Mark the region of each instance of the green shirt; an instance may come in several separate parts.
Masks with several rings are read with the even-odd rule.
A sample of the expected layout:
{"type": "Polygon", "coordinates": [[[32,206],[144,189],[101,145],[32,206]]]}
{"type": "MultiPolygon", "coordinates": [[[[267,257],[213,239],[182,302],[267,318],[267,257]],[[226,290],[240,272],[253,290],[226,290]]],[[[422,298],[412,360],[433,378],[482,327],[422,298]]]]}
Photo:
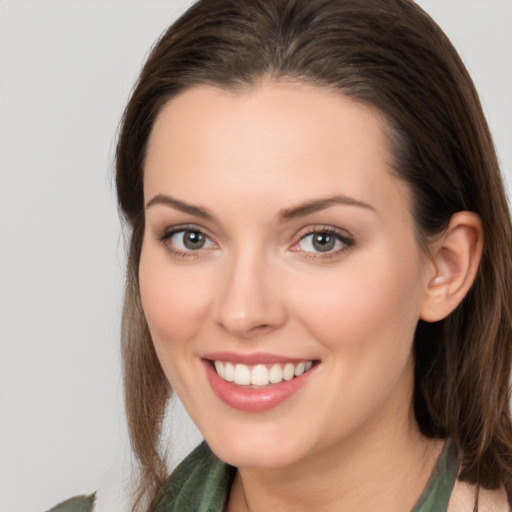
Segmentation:
{"type": "MultiPolygon", "coordinates": [[[[236,469],[218,459],[211,451],[204,441],[177,467],[165,484],[162,495],[151,512],[222,512],[227,502],[232,482],[236,473],[236,469]]],[[[446,511],[456,478],[458,467],[458,460],[456,448],[449,440],[445,445],[437,464],[419,500],[411,512],[441,512],[446,511]]],[[[74,498],[58,505],[49,512],[92,512],[94,505],[94,495],[74,498]]]]}

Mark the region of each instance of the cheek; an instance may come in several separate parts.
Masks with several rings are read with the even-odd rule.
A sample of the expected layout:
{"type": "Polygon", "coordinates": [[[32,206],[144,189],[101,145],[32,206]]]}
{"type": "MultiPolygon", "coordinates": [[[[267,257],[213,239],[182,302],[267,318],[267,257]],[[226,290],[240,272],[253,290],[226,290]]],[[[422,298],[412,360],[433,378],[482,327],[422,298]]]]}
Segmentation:
{"type": "Polygon", "coordinates": [[[361,264],[322,279],[311,280],[308,284],[311,292],[294,305],[301,310],[300,316],[309,336],[323,346],[321,354],[326,370],[326,380],[314,402],[322,403],[323,416],[332,428],[332,432],[343,432],[347,434],[367,419],[384,405],[392,403],[391,409],[396,412],[404,404],[409,403],[412,386],[412,343],[418,318],[418,299],[421,288],[414,286],[418,278],[418,268],[414,264],[396,265],[389,261],[377,265],[373,258],[373,265],[361,264]]]}
{"type": "Polygon", "coordinates": [[[343,351],[355,358],[381,357],[384,352],[388,355],[402,354],[402,358],[408,355],[419,316],[420,284],[420,265],[414,254],[408,262],[398,262],[391,258],[380,258],[368,257],[368,261],[358,259],[357,264],[344,266],[337,273],[327,273],[323,276],[317,276],[308,283],[304,283],[311,292],[306,295],[302,294],[301,301],[295,304],[302,312],[301,316],[308,329],[315,338],[322,341],[331,351],[343,351]]]}
{"type": "Polygon", "coordinates": [[[179,348],[180,345],[192,339],[198,334],[202,319],[206,313],[211,294],[209,280],[196,269],[192,277],[190,268],[178,268],[174,265],[170,265],[165,251],[143,246],[139,269],[139,280],[142,305],[155,346],[158,352],[162,350],[168,351],[179,348]]]}

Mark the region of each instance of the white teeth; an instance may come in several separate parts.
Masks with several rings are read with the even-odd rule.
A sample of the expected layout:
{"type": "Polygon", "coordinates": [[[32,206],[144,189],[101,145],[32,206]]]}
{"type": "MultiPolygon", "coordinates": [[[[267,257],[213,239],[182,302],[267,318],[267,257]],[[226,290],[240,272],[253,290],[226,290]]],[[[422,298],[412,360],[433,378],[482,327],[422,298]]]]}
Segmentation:
{"type": "Polygon", "coordinates": [[[269,373],[265,365],[261,364],[256,366],[252,369],[251,376],[251,384],[260,386],[264,386],[269,384],[269,373]]]}
{"type": "Polygon", "coordinates": [[[233,382],[235,377],[235,372],[233,364],[229,362],[228,361],[225,365],[225,380],[229,382],[233,382]]]}
{"type": "Polygon", "coordinates": [[[295,369],[294,365],[291,363],[287,363],[283,371],[283,378],[287,381],[291,380],[294,377],[295,369]]]}
{"type": "Polygon", "coordinates": [[[249,367],[245,365],[241,364],[236,364],[234,371],[234,380],[235,384],[240,385],[249,385],[251,382],[251,375],[249,367]]]}
{"type": "Polygon", "coordinates": [[[242,364],[233,364],[229,362],[223,362],[216,359],[214,365],[218,375],[223,379],[229,382],[233,382],[238,385],[245,386],[245,385],[264,386],[280,383],[284,380],[289,381],[295,377],[299,376],[313,367],[313,361],[304,361],[297,364],[287,363],[284,366],[278,363],[269,366],[264,364],[258,364],[254,366],[249,366],[242,364]]]}
{"type": "Polygon", "coordinates": [[[216,370],[219,376],[225,380],[227,380],[226,377],[225,369],[224,364],[220,361],[215,361],[214,364],[216,370]]]}
{"type": "Polygon", "coordinates": [[[270,368],[269,381],[274,384],[281,382],[283,379],[283,372],[281,367],[279,364],[275,364],[270,368]]]}
{"type": "Polygon", "coordinates": [[[299,376],[303,374],[305,370],[305,364],[304,362],[300,362],[295,368],[294,374],[295,376],[299,376]]]}

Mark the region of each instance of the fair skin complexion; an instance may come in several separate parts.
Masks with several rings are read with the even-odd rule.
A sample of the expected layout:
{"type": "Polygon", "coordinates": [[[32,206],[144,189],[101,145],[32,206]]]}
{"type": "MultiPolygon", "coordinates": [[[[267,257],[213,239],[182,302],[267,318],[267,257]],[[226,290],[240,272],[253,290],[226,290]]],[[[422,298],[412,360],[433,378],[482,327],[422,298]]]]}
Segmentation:
{"type": "MultiPolygon", "coordinates": [[[[392,174],[382,115],[329,90],[302,84],[267,82],[237,93],[203,85],[186,91],[163,107],[150,136],[144,171],[146,222],[139,273],[142,302],[158,357],[172,386],[215,454],[238,469],[228,505],[228,511],[374,510],[410,511],[420,495],[443,447],[440,441],[426,439],[419,433],[411,408],[413,384],[412,341],[417,320],[435,321],[447,315],[462,300],[474,277],[481,248],[481,228],[477,216],[463,211],[455,216],[445,234],[432,243],[427,255],[420,247],[415,236],[408,186],[392,174]],[[269,408],[234,407],[215,392],[207,374],[216,374],[208,354],[229,353],[234,359],[252,356],[251,365],[263,354],[290,361],[313,362],[296,391],[269,408]]],[[[238,386],[250,398],[247,386],[238,386]]]]}

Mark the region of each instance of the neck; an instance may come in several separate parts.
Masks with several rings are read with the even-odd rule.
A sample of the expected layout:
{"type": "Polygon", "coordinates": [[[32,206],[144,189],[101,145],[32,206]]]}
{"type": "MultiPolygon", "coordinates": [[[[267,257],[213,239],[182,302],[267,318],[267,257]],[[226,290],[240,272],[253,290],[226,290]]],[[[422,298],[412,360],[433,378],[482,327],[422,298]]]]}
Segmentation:
{"type": "Polygon", "coordinates": [[[421,436],[411,412],[406,417],[392,423],[393,428],[377,429],[372,433],[360,431],[346,439],[336,447],[310,456],[290,467],[276,468],[240,468],[233,485],[227,512],[258,512],[272,510],[282,512],[320,510],[325,511],[356,510],[360,512],[373,512],[377,510],[389,510],[409,512],[413,508],[428,480],[442,449],[442,441],[428,439],[421,436]]]}

